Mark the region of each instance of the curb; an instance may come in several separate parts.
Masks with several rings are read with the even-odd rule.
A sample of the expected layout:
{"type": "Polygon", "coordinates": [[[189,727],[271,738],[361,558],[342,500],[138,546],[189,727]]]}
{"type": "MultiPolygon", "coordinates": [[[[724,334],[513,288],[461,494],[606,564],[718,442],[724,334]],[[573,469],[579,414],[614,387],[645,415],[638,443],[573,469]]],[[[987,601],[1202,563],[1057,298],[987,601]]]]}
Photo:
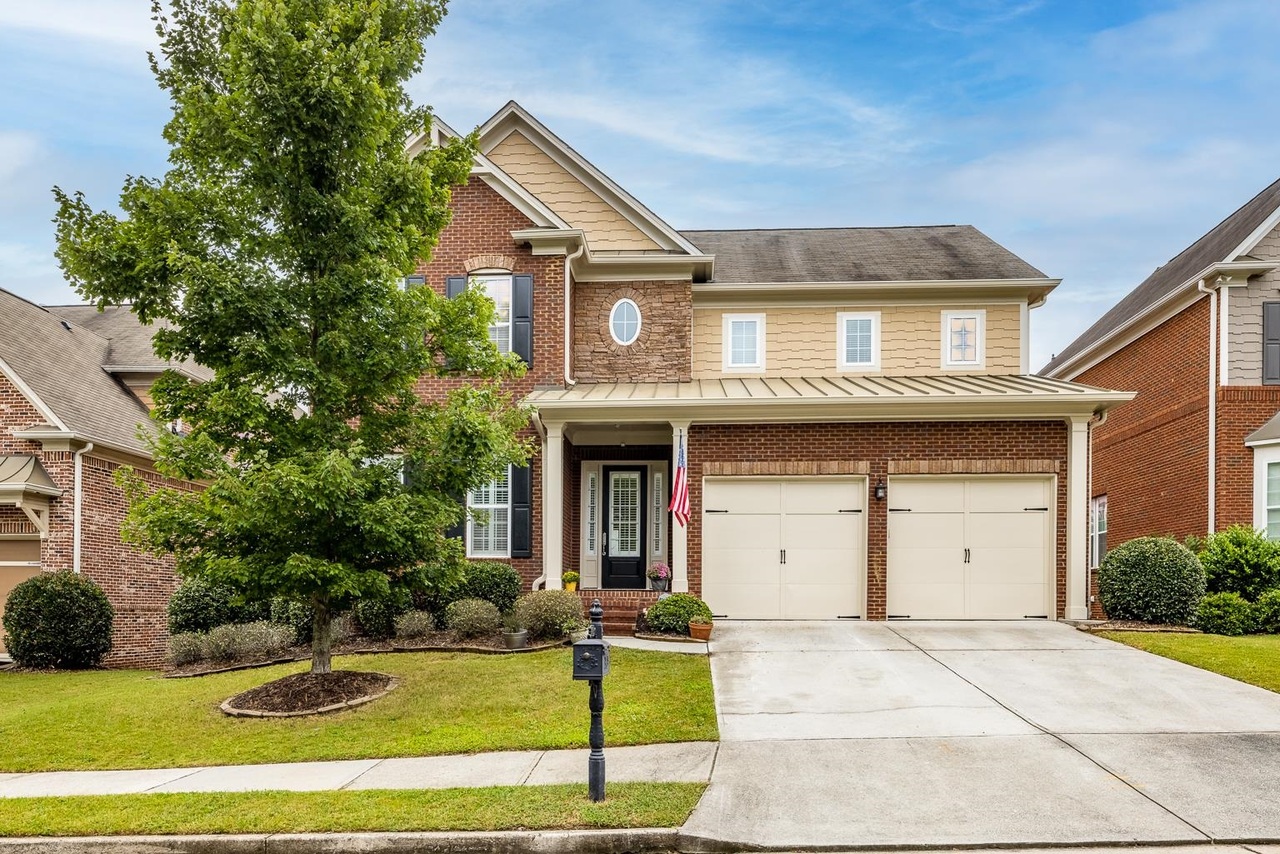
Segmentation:
{"type": "Polygon", "coordinates": [[[666,854],[678,850],[677,829],[664,829],[407,833],[258,834],[226,835],[61,837],[51,838],[0,838],[0,854],[666,854]]]}

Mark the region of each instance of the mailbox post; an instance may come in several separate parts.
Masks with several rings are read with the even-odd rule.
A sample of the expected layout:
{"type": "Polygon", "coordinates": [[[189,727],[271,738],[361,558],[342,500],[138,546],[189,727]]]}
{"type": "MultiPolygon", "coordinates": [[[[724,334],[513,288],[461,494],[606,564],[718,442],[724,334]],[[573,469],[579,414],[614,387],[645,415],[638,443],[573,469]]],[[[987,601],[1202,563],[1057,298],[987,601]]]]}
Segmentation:
{"type": "Polygon", "coordinates": [[[605,781],[604,734],[602,718],[604,704],[602,680],[609,672],[609,644],[603,640],[603,609],[599,600],[595,600],[590,609],[591,623],[587,638],[573,644],[573,679],[589,681],[589,706],[591,717],[589,736],[590,752],[588,764],[588,777],[589,797],[594,803],[605,800],[605,781]]]}

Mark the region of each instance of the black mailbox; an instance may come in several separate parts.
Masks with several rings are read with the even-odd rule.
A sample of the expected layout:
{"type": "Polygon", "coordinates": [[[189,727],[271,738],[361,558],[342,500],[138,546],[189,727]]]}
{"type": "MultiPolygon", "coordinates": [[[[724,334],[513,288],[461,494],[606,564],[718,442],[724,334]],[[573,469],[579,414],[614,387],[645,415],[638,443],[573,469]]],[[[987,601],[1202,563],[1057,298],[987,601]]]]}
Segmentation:
{"type": "Polygon", "coordinates": [[[609,658],[609,644],[602,639],[591,637],[573,643],[573,680],[598,680],[608,675],[610,667],[609,658]]]}

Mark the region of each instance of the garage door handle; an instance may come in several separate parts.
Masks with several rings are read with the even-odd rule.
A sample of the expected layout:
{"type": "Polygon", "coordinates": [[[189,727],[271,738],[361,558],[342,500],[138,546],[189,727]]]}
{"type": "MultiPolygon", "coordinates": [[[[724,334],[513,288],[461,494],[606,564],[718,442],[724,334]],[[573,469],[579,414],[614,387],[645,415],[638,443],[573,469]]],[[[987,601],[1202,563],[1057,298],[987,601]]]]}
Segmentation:
{"type": "Polygon", "coordinates": [[[970,557],[971,553],[969,548],[964,548],[964,563],[970,563],[970,557]]]}

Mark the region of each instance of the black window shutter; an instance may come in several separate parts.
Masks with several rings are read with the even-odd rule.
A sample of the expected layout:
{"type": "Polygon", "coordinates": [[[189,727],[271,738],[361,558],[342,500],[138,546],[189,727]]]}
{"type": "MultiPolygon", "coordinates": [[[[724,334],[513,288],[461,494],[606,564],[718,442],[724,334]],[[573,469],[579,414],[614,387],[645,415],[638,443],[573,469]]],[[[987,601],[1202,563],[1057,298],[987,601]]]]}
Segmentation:
{"type": "Polygon", "coordinates": [[[511,523],[510,534],[511,557],[516,558],[532,558],[532,516],[531,511],[532,495],[531,472],[530,467],[513,467],[511,471],[510,483],[511,501],[511,523]]]}
{"type": "Polygon", "coordinates": [[[407,290],[425,285],[426,281],[425,275],[419,274],[413,274],[404,277],[404,289],[407,290]]]}
{"type": "Polygon", "coordinates": [[[445,531],[446,537],[453,539],[464,539],[466,534],[467,520],[467,511],[465,498],[460,495],[453,495],[454,498],[460,506],[463,512],[459,520],[445,531]]]}
{"type": "Polygon", "coordinates": [[[1263,302],[1263,385],[1280,385],[1280,302],[1263,302]]]}
{"type": "Polygon", "coordinates": [[[512,302],[512,325],[511,332],[512,352],[519,356],[527,365],[532,366],[533,342],[533,276],[524,274],[513,275],[512,302]]]}
{"type": "Polygon", "coordinates": [[[446,278],[446,294],[447,298],[452,299],[460,295],[466,287],[467,283],[467,276],[451,276],[446,278]]]}

